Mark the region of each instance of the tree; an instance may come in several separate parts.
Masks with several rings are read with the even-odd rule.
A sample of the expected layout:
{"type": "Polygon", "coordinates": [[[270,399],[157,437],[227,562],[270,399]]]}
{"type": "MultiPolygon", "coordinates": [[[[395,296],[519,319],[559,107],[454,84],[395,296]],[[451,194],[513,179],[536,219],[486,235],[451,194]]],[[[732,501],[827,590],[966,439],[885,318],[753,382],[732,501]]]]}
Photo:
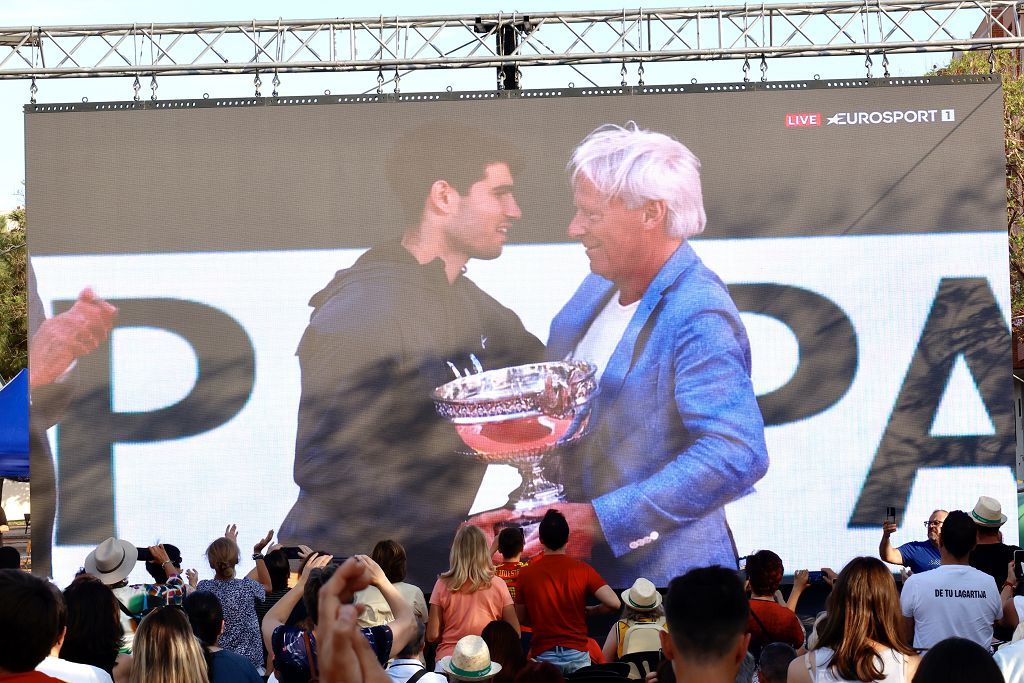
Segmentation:
{"type": "Polygon", "coordinates": [[[0,214],[0,380],[8,381],[27,366],[28,352],[27,329],[27,259],[25,211],[22,206],[5,215],[0,214]]]}
{"type": "Polygon", "coordinates": [[[1024,76],[1019,54],[1011,50],[1002,50],[991,53],[982,51],[964,53],[955,57],[947,67],[936,71],[938,75],[958,75],[998,73],[1002,76],[1004,99],[1004,114],[1007,190],[1007,219],[1011,284],[1011,307],[1013,317],[1024,315],[1024,76]]]}

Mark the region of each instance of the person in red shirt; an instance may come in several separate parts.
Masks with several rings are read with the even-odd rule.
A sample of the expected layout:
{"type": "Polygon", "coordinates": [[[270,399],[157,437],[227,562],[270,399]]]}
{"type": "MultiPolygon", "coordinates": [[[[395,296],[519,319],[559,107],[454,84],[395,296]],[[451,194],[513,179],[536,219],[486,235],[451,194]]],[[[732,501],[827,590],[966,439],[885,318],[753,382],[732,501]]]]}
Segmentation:
{"type": "Polygon", "coordinates": [[[61,683],[56,679],[34,670],[47,656],[60,635],[62,620],[63,602],[57,589],[44,580],[15,569],[2,569],[0,573],[0,683],[61,683]]]}
{"type": "Polygon", "coordinates": [[[801,621],[792,610],[776,601],[775,592],[779,589],[784,573],[783,561],[777,554],[769,550],[761,550],[748,558],[746,570],[751,594],[750,599],[750,613],[747,632],[751,634],[750,648],[755,657],[759,656],[761,650],[766,645],[773,642],[780,642],[788,644],[798,650],[804,646],[805,634],[801,621]]]}
{"type": "Polygon", "coordinates": [[[539,525],[539,537],[545,551],[543,557],[535,560],[520,571],[515,598],[516,608],[520,620],[533,626],[533,634],[530,655],[535,659],[552,663],[566,675],[592,663],[587,651],[588,643],[587,616],[617,612],[621,606],[619,597],[590,565],[566,555],[565,548],[571,531],[564,516],[556,510],[549,510],[539,525]],[[600,603],[587,607],[586,602],[592,596],[600,603]]]}
{"type": "Polygon", "coordinates": [[[503,561],[495,566],[495,575],[504,580],[513,599],[515,599],[519,573],[529,562],[522,559],[522,554],[525,544],[525,537],[521,527],[509,527],[504,529],[496,536],[492,545],[492,556],[495,550],[501,555],[503,561]]]}

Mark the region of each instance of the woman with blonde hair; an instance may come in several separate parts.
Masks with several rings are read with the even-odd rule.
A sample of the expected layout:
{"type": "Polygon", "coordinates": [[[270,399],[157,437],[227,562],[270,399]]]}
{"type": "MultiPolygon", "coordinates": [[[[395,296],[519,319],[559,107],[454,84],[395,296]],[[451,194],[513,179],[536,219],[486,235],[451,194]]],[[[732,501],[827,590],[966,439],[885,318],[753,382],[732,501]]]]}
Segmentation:
{"type": "Polygon", "coordinates": [[[790,664],[787,683],[831,683],[862,682],[911,683],[920,659],[901,634],[902,614],[895,582],[889,570],[878,558],[858,557],[851,561],[838,576],[827,602],[827,613],[817,628],[818,637],[813,649],[790,664]]]}
{"type": "Polygon", "coordinates": [[[188,618],[180,608],[173,606],[164,606],[155,609],[143,618],[135,634],[133,645],[133,663],[128,683],[209,683],[206,664],[202,650],[192,631],[188,618]]]}
{"type": "Polygon", "coordinates": [[[518,634],[520,628],[510,593],[504,581],[496,576],[485,536],[477,526],[465,525],[457,532],[450,553],[450,569],[440,575],[431,592],[426,637],[429,642],[439,642],[436,655],[437,661],[452,654],[459,639],[467,635],[481,635],[484,628],[492,621],[500,619],[510,623],[518,634]]]}

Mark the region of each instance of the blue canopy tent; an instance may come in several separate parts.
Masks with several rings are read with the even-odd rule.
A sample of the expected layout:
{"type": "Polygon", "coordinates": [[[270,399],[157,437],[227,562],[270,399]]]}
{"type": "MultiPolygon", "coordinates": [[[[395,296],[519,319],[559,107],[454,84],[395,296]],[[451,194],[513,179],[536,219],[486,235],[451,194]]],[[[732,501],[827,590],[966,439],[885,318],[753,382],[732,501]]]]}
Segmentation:
{"type": "Polygon", "coordinates": [[[0,388],[0,477],[16,479],[27,479],[29,475],[29,418],[28,371],[23,369],[12,381],[0,388]]]}

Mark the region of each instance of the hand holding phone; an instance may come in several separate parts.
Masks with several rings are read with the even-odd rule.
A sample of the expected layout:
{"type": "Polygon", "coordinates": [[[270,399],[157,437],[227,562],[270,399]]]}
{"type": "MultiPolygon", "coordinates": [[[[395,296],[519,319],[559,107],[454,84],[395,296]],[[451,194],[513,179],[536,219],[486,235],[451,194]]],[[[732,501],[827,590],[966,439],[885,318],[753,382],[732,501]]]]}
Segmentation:
{"type": "Polygon", "coordinates": [[[892,506],[888,506],[886,509],[886,523],[896,524],[896,508],[892,506]]]}

